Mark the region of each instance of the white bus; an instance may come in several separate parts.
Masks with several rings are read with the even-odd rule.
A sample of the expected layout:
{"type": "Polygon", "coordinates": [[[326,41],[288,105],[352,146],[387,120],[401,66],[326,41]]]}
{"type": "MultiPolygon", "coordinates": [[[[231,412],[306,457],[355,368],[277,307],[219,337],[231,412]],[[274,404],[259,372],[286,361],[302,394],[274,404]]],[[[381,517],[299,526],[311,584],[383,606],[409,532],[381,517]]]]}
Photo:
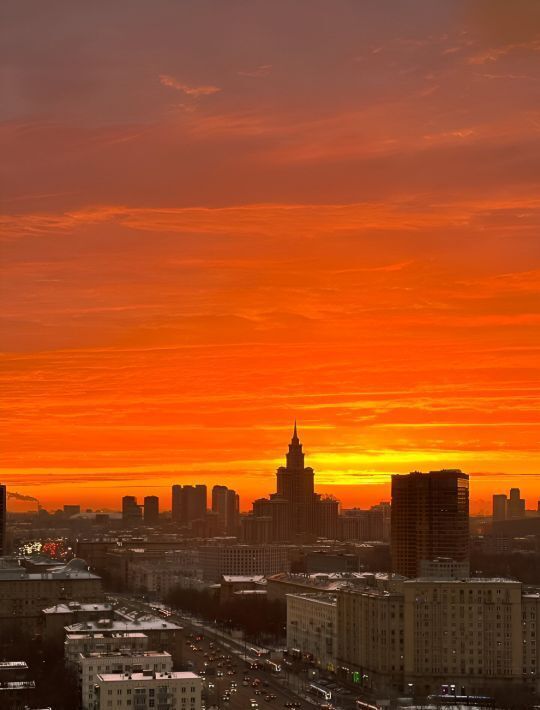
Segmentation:
{"type": "Polygon", "coordinates": [[[309,692],[319,698],[327,701],[331,700],[332,696],[331,691],[321,687],[315,684],[310,684],[309,688],[309,692]]]}
{"type": "Polygon", "coordinates": [[[267,657],[270,655],[270,651],[267,649],[259,647],[253,646],[252,647],[248,647],[247,650],[250,654],[250,655],[255,657],[258,658],[262,658],[267,657]]]}
{"type": "Polygon", "coordinates": [[[268,669],[269,670],[274,673],[280,673],[282,669],[282,667],[280,663],[273,661],[269,659],[265,659],[265,664],[268,669]]]}

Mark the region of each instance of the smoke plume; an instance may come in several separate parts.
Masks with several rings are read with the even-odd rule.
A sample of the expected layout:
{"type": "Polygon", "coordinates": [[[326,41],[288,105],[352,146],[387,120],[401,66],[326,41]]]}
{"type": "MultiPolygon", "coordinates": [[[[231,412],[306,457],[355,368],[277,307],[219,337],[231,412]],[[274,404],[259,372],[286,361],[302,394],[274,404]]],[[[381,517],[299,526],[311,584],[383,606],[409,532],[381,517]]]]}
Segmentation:
{"type": "Polygon", "coordinates": [[[8,491],[7,494],[8,497],[13,498],[20,501],[31,501],[35,502],[39,505],[39,500],[35,497],[18,493],[19,492],[8,491]]]}

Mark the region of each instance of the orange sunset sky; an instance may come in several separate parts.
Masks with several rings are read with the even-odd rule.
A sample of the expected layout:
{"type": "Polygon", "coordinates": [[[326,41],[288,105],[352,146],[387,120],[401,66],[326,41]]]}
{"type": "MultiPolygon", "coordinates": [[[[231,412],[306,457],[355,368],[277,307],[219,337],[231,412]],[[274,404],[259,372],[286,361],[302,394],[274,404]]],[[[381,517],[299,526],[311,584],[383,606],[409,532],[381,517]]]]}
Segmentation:
{"type": "Polygon", "coordinates": [[[160,494],[163,509],[169,509],[171,483],[225,483],[239,490],[244,510],[254,498],[274,490],[274,471],[283,460],[294,417],[320,492],[335,494],[348,507],[388,500],[391,473],[456,466],[471,474],[472,511],[489,511],[491,494],[517,485],[535,510],[540,488],[540,2],[520,0],[269,0],[125,0],[86,2],[29,0],[2,4],[0,22],[3,49],[1,125],[2,217],[2,483],[53,508],[65,503],[118,508],[123,494],[160,494]]]}

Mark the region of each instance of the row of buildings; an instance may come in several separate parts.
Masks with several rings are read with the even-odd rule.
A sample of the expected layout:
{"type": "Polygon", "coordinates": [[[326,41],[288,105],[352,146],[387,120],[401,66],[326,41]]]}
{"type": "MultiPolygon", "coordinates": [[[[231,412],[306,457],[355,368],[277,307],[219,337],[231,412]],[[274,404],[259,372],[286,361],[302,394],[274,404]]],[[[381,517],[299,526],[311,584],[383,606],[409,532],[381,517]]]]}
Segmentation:
{"type": "MultiPolygon", "coordinates": [[[[172,521],[180,527],[194,529],[205,534],[218,535],[216,534],[237,535],[239,531],[239,495],[233,490],[221,485],[214,486],[212,490],[212,506],[210,511],[207,510],[207,485],[173,485],[172,490],[172,521]]],[[[160,520],[159,497],[152,495],[145,497],[142,505],[138,504],[137,497],[128,495],[122,498],[122,522],[129,527],[136,527],[144,523],[145,526],[156,526],[160,520]]]]}
{"type": "MultiPolygon", "coordinates": [[[[238,493],[222,485],[213,486],[211,494],[211,509],[207,508],[208,491],[205,484],[172,486],[171,520],[184,534],[209,538],[219,535],[233,536],[248,544],[299,543],[324,538],[335,540],[388,540],[390,529],[390,503],[382,503],[368,510],[354,509],[340,511],[339,501],[332,496],[322,496],[314,491],[314,469],[304,466],[304,455],[295,423],[293,434],[286,457],[286,465],[278,468],[276,475],[276,491],[267,497],[255,500],[250,513],[240,514],[238,493]]],[[[143,505],[139,505],[135,496],[125,496],[122,501],[122,518],[125,525],[131,527],[155,525],[159,519],[159,501],[156,496],[145,496],[143,505]]]]}
{"type": "Polygon", "coordinates": [[[336,589],[313,590],[307,593],[287,594],[287,646],[291,656],[298,655],[366,690],[375,693],[390,692],[423,695],[439,692],[443,686],[454,686],[460,695],[491,695],[499,688],[511,686],[517,688],[525,686],[540,693],[540,656],[537,646],[540,630],[540,593],[529,591],[518,581],[501,579],[404,578],[398,575],[380,574],[368,578],[356,579],[336,589]]]}

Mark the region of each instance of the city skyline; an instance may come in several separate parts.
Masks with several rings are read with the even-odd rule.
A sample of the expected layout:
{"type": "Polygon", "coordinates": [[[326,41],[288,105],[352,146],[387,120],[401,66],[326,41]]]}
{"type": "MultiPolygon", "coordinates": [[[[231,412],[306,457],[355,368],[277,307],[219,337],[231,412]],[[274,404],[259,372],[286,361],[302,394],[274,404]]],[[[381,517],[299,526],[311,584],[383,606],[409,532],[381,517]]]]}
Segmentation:
{"type": "Polygon", "coordinates": [[[519,486],[530,508],[540,487],[538,380],[540,274],[538,172],[540,144],[537,102],[538,4],[525,1],[374,3],[298,3],[134,3],[119,0],[109,7],[58,0],[43,13],[42,4],[13,3],[2,9],[2,38],[7,70],[2,111],[3,168],[2,205],[3,405],[5,409],[0,477],[12,489],[42,498],[45,506],[61,503],[66,488],[77,488],[82,505],[111,505],[126,487],[140,498],[182,480],[226,481],[246,501],[269,489],[289,422],[298,416],[322,493],[338,489],[341,500],[375,502],[387,496],[391,474],[459,467],[471,475],[471,510],[490,510],[491,492],[519,486]]]}
{"type": "MultiPolygon", "coordinates": [[[[384,499],[389,499],[391,494],[391,478],[397,474],[409,474],[422,468],[413,466],[388,474],[388,484],[379,484],[339,485],[335,487],[321,482],[324,478],[324,472],[317,471],[317,489],[321,495],[336,495],[342,508],[358,507],[375,505],[384,499]]],[[[222,479],[221,474],[208,480],[200,478],[196,473],[186,474],[182,476],[173,473],[169,484],[165,483],[140,486],[135,485],[129,488],[129,497],[145,499],[154,495],[158,497],[160,508],[164,511],[174,511],[174,489],[183,486],[189,487],[204,485],[210,490],[215,486],[220,487],[222,479]]],[[[8,485],[8,510],[32,510],[37,505],[46,509],[64,505],[65,501],[60,497],[47,505],[47,498],[21,494],[8,485]]],[[[502,495],[504,483],[500,489],[494,488],[486,491],[486,498],[480,500],[470,497],[471,515],[491,515],[494,496],[502,495]]],[[[85,498],[91,502],[86,503],[80,495],[82,508],[122,510],[122,495],[113,488],[110,496],[105,504],[100,503],[102,497],[95,499],[85,498]]],[[[263,492],[259,481],[251,496],[245,494],[240,484],[240,512],[247,512],[251,510],[252,504],[258,500],[263,492]]],[[[527,489],[523,490],[519,489],[524,495],[523,501],[526,508],[536,512],[539,502],[539,492],[534,488],[527,497],[527,489]]],[[[275,470],[264,476],[268,483],[268,490],[263,494],[270,495],[274,482],[275,470]]],[[[295,418],[294,422],[293,441],[297,440],[297,422],[295,418]]],[[[474,490],[474,474],[468,474],[471,486],[474,490]]],[[[282,462],[282,457],[277,457],[274,461],[279,466],[282,462]]],[[[309,453],[310,461],[317,460],[317,456],[309,453]]],[[[225,487],[231,482],[226,478],[225,487]]],[[[124,491],[126,486],[117,486],[124,491]]],[[[20,489],[27,488],[19,483],[20,489]]]]}
{"type": "Polygon", "coordinates": [[[151,0],[100,2],[26,0],[0,3],[0,166],[0,389],[0,710],[256,710],[269,709],[412,710],[435,708],[540,709],[540,0],[151,0]]]}

